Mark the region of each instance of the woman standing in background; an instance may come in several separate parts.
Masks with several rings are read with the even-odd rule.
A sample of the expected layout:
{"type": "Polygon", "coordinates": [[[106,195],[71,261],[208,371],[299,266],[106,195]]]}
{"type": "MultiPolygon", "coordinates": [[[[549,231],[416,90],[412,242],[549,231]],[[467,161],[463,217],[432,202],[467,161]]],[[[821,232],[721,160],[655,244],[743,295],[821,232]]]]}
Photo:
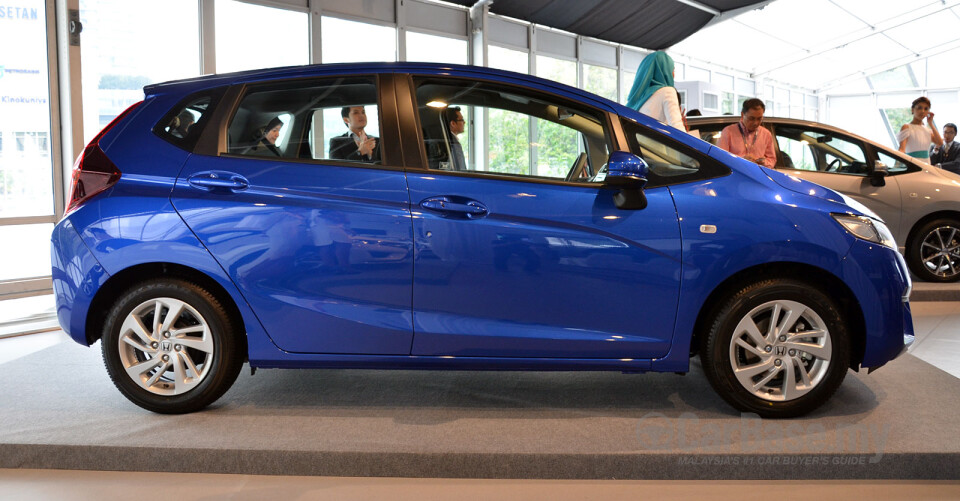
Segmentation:
{"type": "Polygon", "coordinates": [[[627,106],[636,110],[672,127],[685,131],[682,114],[674,81],[674,62],[669,55],[662,51],[656,51],[646,56],[641,63],[637,71],[633,85],[628,96],[627,106]]]}
{"type": "Polygon", "coordinates": [[[933,121],[934,113],[930,111],[932,102],[926,97],[922,96],[912,102],[911,110],[914,119],[909,123],[903,125],[897,137],[899,144],[899,151],[903,152],[912,157],[917,158],[924,162],[929,164],[929,155],[931,143],[939,147],[943,145],[943,141],[933,121]],[[922,124],[926,118],[928,127],[922,124]]]}

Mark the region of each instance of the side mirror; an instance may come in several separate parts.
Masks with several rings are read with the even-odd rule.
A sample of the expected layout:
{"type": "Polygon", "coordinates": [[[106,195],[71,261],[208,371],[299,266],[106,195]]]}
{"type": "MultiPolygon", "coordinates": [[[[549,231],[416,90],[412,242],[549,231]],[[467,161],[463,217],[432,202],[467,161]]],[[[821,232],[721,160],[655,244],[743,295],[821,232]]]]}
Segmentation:
{"type": "Polygon", "coordinates": [[[611,187],[620,188],[619,192],[614,195],[614,202],[618,208],[628,210],[637,210],[645,208],[647,204],[646,198],[642,190],[647,182],[649,168],[645,161],[639,157],[630,153],[621,151],[616,151],[610,154],[607,165],[607,172],[604,185],[611,187]]]}
{"type": "Polygon", "coordinates": [[[874,162],[874,167],[869,174],[871,185],[877,187],[885,186],[885,178],[889,173],[888,167],[883,163],[878,160],[874,162]]]}

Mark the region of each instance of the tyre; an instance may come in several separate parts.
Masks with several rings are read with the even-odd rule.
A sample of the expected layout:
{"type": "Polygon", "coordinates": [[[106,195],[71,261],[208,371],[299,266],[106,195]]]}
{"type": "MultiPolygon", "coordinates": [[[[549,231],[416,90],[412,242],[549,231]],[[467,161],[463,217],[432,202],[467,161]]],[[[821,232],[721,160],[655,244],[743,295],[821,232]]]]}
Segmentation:
{"type": "Polygon", "coordinates": [[[755,413],[765,418],[787,418],[805,414],[820,406],[833,395],[843,380],[849,367],[849,339],[844,320],[835,303],[823,292],[807,283],[786,279],[761,281],[741,289],[718,309],[711,320],[709,333],[702,339],[701,361],[708,380],[721,397],[738,410],[755,413]]]}
{"type": "Polygon", "coordinates": [[[160,279],[137,285],[121,295],[106,319],[101,345],[105,366],[112,380],[121,393],[138,406],[154,412],[172,414],[192,412],[206,407],[225,393],[237,378],[245,356],[242,332],[219,301],[207,291],[189,282],[172,279],[160,279]]]}
{"type": "Polygon", "coordinates": [[[941,218],[929,222],[919,227],[911,239],[906,250],[908,264],[912,272],[924,281],[937,282],[954,282],[960,279],[960,221],[948,218],[941,218]]]}

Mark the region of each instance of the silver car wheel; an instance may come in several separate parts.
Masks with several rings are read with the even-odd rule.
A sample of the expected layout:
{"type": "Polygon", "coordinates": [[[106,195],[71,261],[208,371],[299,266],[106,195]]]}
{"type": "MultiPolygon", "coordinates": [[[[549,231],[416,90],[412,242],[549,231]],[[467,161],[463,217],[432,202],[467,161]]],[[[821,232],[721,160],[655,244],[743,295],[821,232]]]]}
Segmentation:
{"type": "Polygon", "coordinates": [[[960,232],[957,227],[947,226],[940,226],[929,232],[924,238],[921,245],[921,263],[929,273],[944,279],[954,277],[960,272],[960,232]]]}
{"type": "Polygon", "coordinates": [[[121,362],[129,378],[142,388],[154,394],[168,396],[186,393],[201,383],[208,374],[214,360],[214,343],[208,323],[196,309],[183,301],[167,297],[147,300],[134,308],[124,319],[117,342],[121,362]]]}
{"type": "Polygon", "coordinates": [[[783,300],[765,302],[754,308],[740,320],[731,338],[729,349],[731,367],[738,382],[753,395],[765,400],[781,402],[793,400],[803,396],[816,387],[827,374],[832,354],[831,336],[825,323],[815,311],[799,302],[783,300]]]}

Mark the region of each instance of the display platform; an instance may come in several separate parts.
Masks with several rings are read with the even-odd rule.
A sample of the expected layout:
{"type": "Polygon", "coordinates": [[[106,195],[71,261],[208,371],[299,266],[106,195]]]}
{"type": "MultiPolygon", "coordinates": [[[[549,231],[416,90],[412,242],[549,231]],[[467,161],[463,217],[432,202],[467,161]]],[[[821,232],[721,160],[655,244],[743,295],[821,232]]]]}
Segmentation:
{"type": "Polygon", "coordinates": [[[933,301],[960,301],[960,283],[935,283],[919,281],[916,277],[913,277],[913,289],[910,298],[910,302],[933,301]]]}
{"type": "Polygon", "coordinates": [[[960,413],[960,380],[908,354],[870,375],[850,373],[832,401],[806,418],[774,421],[736,413],[711,390],[697,362],[687,376],[668,374],[394,371],[338,370],[260,370],[252,377],[246,369],[234,386],[218,403],[203,412],[179,416],[157,415],[133,406],[114,388],[103,367],[98,349],[65,342],[0,366],[0,468],[34,468],[290,475],[565,479],[954,479],[960,470],[960,440],[955,419],[960,413]]]}

